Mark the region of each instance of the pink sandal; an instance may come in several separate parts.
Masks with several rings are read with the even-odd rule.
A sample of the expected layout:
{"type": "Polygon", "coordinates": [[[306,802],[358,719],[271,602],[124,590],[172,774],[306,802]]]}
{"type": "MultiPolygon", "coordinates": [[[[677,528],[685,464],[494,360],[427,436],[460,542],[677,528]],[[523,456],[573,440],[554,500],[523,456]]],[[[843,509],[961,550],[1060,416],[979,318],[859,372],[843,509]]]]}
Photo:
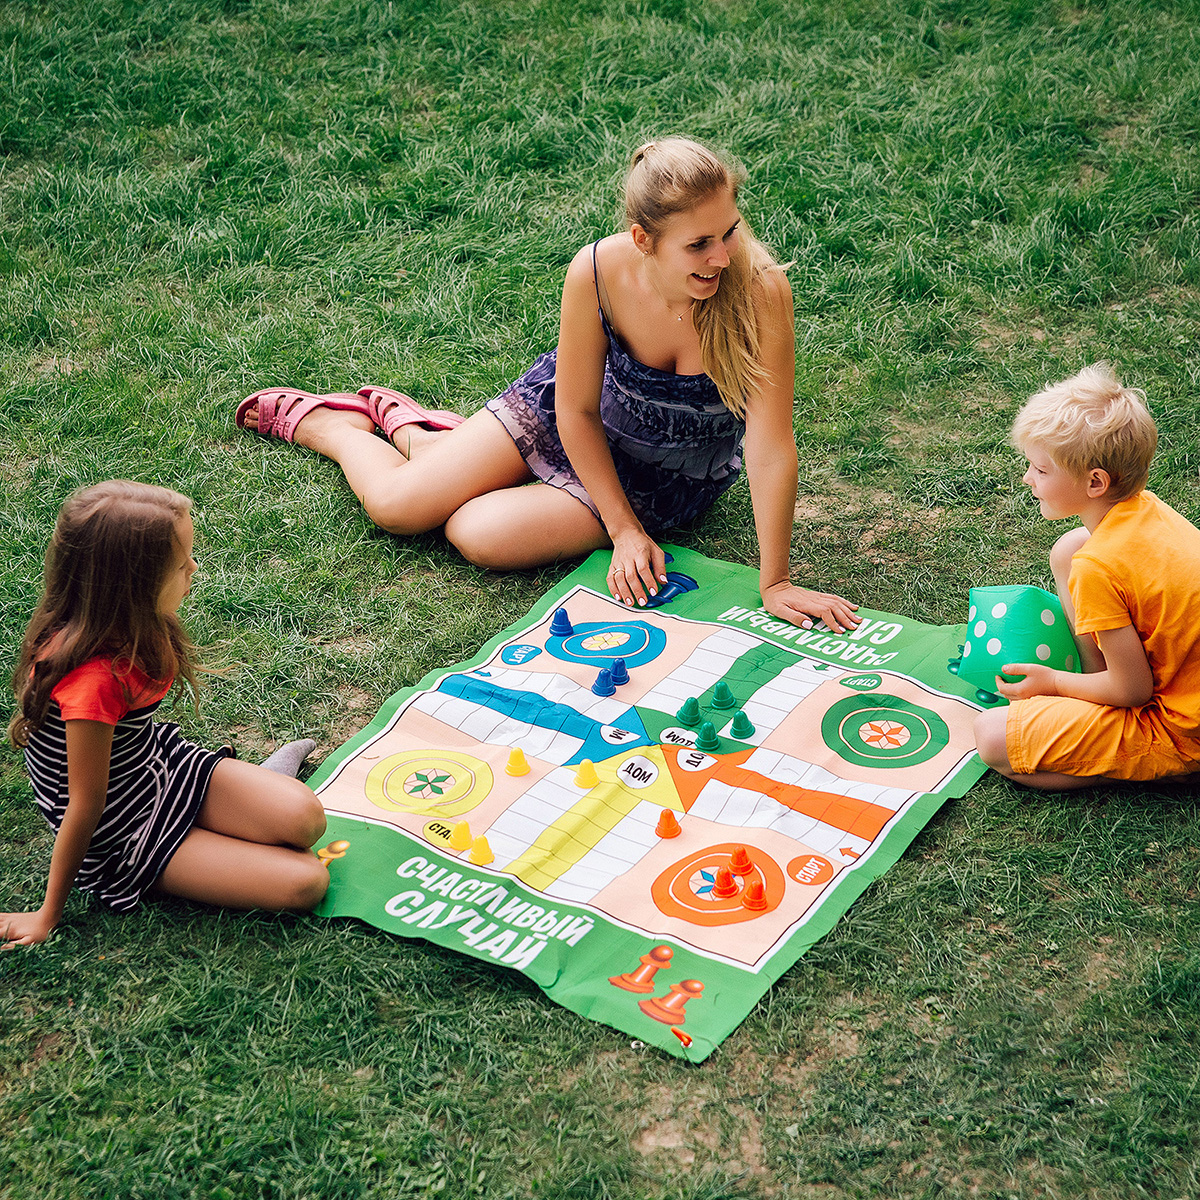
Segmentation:
{"type": "Polygon", "coordinates": [[[290,443],[294,440],[295,431],[301,420],[318,407],[357,412],[374,419],[369,403],[362,395],[345,393],[315,394],[292,388],[270,388],[253,393],[240,403],[234,416],[237,426],[244,429],[246,412],[257,403],[259,411],[258,432],[265,436],[275,436],[290,443]]]}
{"type": "Polygon", "coordinates": [[[466,419],[455,412],[424,409],[406,395],[385,387],[369,385],[359,389],[358,396],[365,397],[369,407],[369,414],[390,441],[397,431],[407,425],[420,424],[433,431],[453,429],[466,419]]]}

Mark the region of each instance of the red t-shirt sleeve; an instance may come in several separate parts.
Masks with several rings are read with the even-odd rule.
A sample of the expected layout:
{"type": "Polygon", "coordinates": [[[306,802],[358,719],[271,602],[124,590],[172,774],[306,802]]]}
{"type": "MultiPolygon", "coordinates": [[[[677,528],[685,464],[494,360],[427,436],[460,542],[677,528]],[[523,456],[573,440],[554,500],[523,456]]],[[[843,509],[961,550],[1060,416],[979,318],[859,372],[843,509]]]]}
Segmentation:
{"type": "Polygon", "coordinates": [[[119,678],[114,674],[111,660],[93,658],[67,675],[52,689],[51,696],[59,705],[64,720],[91,720],[114,726],[133,709],[146,706],[165,695],[171,684],[157,685],[134,667],[127,677],[119,678]],[[126,685],[132,697],[132,703],[125,699],[126,685]]]}

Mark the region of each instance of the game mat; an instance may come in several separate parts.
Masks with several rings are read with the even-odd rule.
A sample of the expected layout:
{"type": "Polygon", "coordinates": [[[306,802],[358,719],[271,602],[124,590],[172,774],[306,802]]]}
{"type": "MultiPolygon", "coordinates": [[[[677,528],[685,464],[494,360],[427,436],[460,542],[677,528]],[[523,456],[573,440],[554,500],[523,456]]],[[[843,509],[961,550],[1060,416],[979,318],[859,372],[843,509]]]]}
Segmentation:
{"type": "Polygon", "coordinates": [[[964,626],[935,626],[863,608],[860,628],[840,636],[778,622],[761,608],[755,571],[668,546],[673,559],[660,608],[630,609],[611,600],[604,583],[610,555],[599,551],[468,662],[437,670],[389,699],[369,725],[328,758],[311,781],[328,813],[330,889],[318,915],[356,917],[404,937],[416,937],[523,972],[559,1004],[684,1058],[701,1062],[739,1024],[770,985],[843,915],[856,897],[891,865],[947,798],[961,796],[985,769],[973,749],[974,689],[946,669],[964,638],[964,626]]]}

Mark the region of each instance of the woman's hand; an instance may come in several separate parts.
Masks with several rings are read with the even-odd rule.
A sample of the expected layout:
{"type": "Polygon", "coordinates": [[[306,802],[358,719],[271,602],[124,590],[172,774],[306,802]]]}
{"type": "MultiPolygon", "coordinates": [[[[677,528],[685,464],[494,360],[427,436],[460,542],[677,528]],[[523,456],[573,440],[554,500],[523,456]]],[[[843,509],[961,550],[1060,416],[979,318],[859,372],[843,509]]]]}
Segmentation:
{"type": "Polygon", "coordinates": [[[666,583],[664,552],[651,538],[640,529],[617,535],[613,539],[613,554],[607,580],[610,591],[614,598],[629,606],[644,606],[649,598],[657,595],[660,586],[666,583]]]}
{"type": "Polygon", "coordinates": [[[823,621],[833,633],[838,634],[857,627],[861,619],[855,615],[858,605],[834,594],[819,592],[796,586],[785,580],[768,586],[761,591],[764,607],[775,616],[803,628],[811,628],[816,621],[823,621]]]}
{"type": "Polygon", "coordinates": [[[44,942],[58,922],[40,910],[32,912],[10,913],[0,913],[0,938],[5,939],[0,949],[11,950],[20,945],[31,945],[44,942]]]}

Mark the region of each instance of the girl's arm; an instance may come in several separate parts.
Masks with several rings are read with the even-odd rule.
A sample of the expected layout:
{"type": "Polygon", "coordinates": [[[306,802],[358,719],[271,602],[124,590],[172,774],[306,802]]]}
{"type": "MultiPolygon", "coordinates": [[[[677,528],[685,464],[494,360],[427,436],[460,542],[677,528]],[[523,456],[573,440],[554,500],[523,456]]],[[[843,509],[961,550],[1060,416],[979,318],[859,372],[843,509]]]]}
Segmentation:
{"type": "Polygon", "coordinates": [[[1153,675],[1144,646],[1134,627],[1130,624],[1119,629],[1100,631],[1096,634],[1104,660],[1104,668],[1091,673],[1079,674],[1049,668],[1042,664],[1005,664],[1003,674],[1025,676],[1014,683],[1008,683],[997,677],[997,691],[1011,700],[1043,695],[1069,697],[1114,707],[1139,707],[1148,703],[1153,695],[1153,675]]]}
{"type": "Polygon", "coordinates": [[[0,914],[0,936],[6,939],[3,949],[43,942],[60,920],[67,898],[104,808],[108,785],[114,727],[101,722],[82,720],[69,720],[65,722],[68,772],[68,805],[55,838],[44,901],[40,909],[32,912],[0,914]]]}
{"type": "Polygon", "coordinates": [[[839,596],[792,585],[789,564],[797,494],[798,464],[792,419],[795,369],[792,292],[782,271],[772,271],[762,279],[760,345],[770,381],[748,400],[746,416],[745,458],[760,552],[760,591],[765,609],[791,623],[810,628],[813,618],[823,620],[832,631],[839,634],[858,625],[857,606],[839,596]]]}
{"type": "Polygon", "coordinates": [[[600,400],[608,343],[598,312],[590,245],[579,251],[569,267],[563,290],[557,360],[555,402],[558,433],[569,460],[598,509],[605,528],[614,545],[610,583],[614,596],[627,604],[642,604],[666,581],[664,554],[656,543],[648,536],[633,512],[617,475],[600,416],[600,400]]]}

